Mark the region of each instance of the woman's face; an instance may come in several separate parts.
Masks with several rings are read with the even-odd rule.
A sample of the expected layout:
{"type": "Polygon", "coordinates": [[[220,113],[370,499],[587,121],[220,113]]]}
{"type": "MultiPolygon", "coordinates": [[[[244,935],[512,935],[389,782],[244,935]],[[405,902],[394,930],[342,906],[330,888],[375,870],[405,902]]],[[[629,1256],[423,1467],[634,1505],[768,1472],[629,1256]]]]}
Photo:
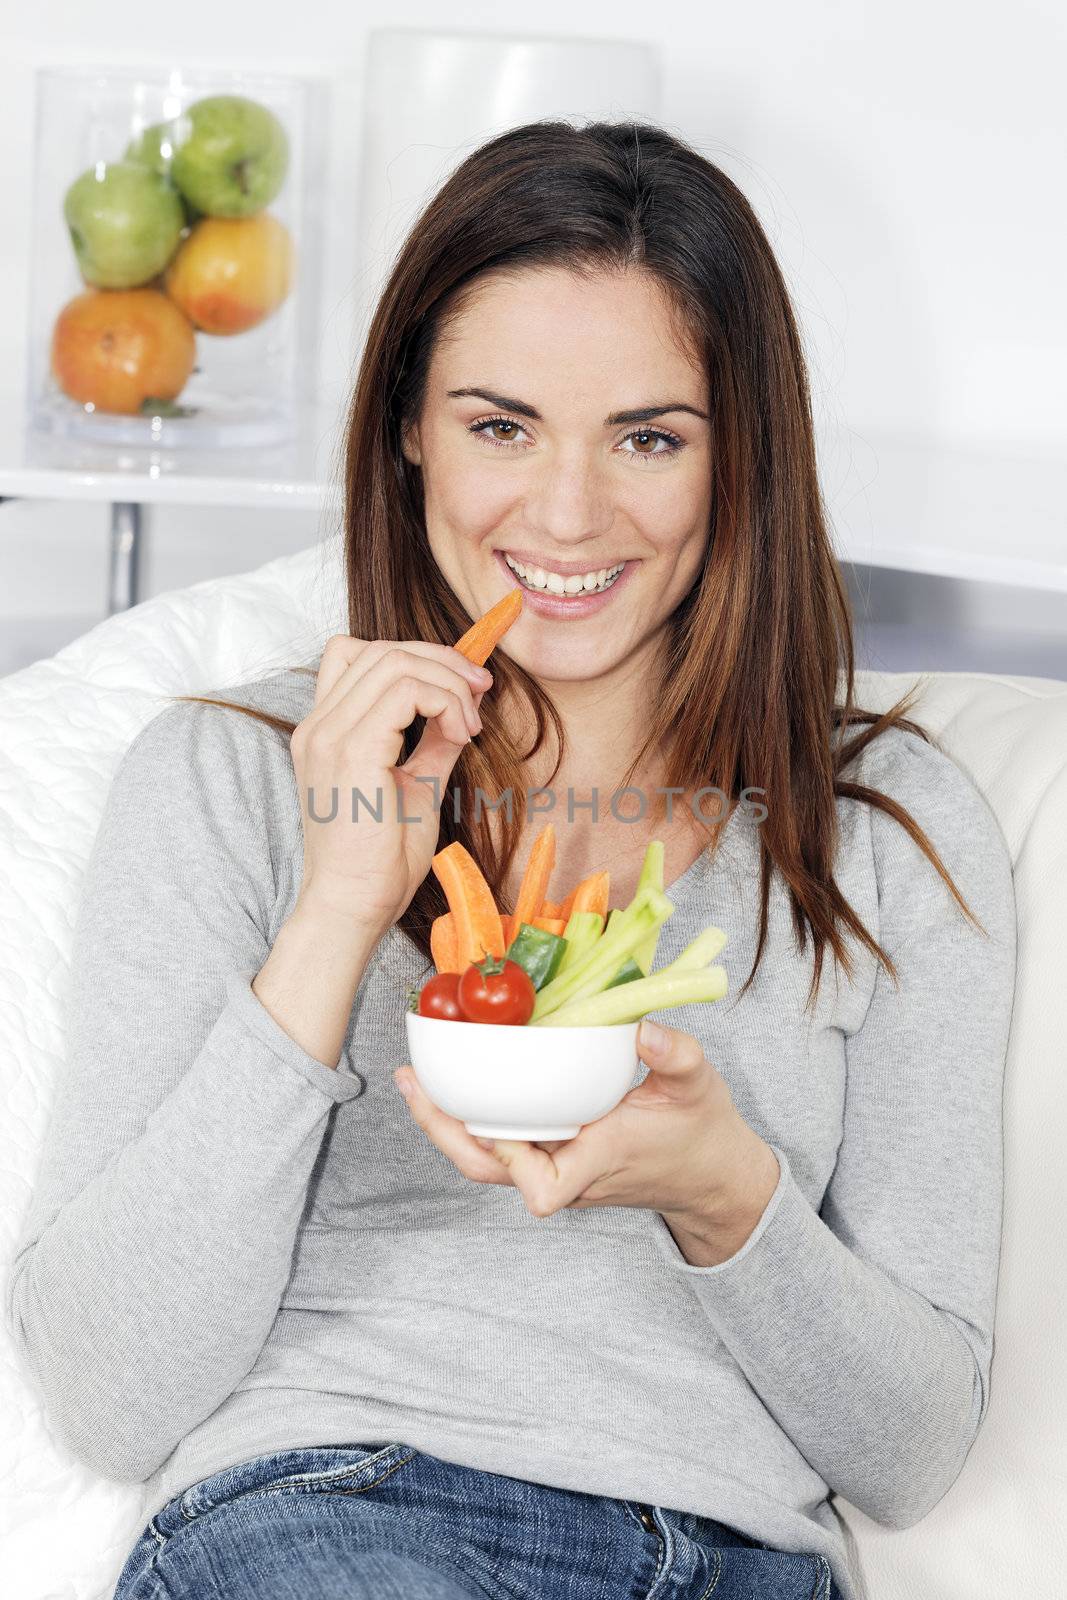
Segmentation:
{"type": "Polygon", "coordinates": [[[562,269],[540,269],[482,279],[434,351],[421,418],[405,437],[404,454],[421,467],[428,543],[451,588],[476,617],[518,583],[525,591],[523,612],[500,647],[541,680],[588,680],[603,676],[652,639],[690,588],[704,558],[710,518],[710,425],[706,375],[675,339],[666,299],[654,280],[636,271],[584,280],[562,269]]]}

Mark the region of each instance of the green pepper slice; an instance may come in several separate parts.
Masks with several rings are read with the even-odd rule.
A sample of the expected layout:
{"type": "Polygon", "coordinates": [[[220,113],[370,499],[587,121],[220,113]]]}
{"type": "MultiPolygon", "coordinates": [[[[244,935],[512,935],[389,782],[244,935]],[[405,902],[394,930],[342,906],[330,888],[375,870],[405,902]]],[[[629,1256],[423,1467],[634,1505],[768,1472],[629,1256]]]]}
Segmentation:
{"type": "Polygon", "coordinates": [[[567,940],[563,937],[523,922],[507,950],[507,958],[515,962],[528,974],[536,991],[550,981],[556,974],[567,948],[567,940]]]}

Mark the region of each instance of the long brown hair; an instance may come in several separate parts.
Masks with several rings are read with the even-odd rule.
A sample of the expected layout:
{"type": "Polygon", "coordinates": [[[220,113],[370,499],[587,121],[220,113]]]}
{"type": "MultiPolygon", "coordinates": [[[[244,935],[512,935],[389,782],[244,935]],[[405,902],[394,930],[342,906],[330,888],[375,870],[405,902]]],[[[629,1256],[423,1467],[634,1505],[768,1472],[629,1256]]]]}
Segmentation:
{"type": "MultiPolygon", "coordinates": [[[[842,925],[875,955],[897,982],[896,967],[862,924],[834,882],[838,795],[864,801],[896,818],[930,859],[965,914],[980,927],[923,831],[893,799],[842,775],[864,748],[891,726],[931,737],[906,715],[919,684],[881,715],[855,707],[853,624],[821,499],[806,365],[786,285],[755,211],[727,174],[675,135],[650,124],[540,120],[510,129],[474,150],[453,172],[412,227],[376,306],[348,414],[344,450],[344,535],[349,634],[366,639],[456,641],[471,621],[428,551],[420,470],[402,454],[401,430],[420,415],[434,343],[484,273],[551,266],[577,273],[640,270],[665,290],[680,333],[707,371],[712,415],[712,508],[704,568],[666,625],[655,722],[627,777],[662,740],[668,787],[714,785],[733,798],[749,785],[762,789],[760,931],[750,984],[765,950],[771,872],[776,867],[788,886],[798,948],[813,940],[814,964],[808,1003],[817,994],[826,944],[850,976],[852,969],[842,925]],[[843,706],[835,702],[841,670],[847,687],[843,706]]],[[[523,794],[524,764],[541,748],[551,724],[561,759],[565,734],[557,710],[543,687],[500,649],[491,662],[497,691],[481,703],[482,733],[460,755],[450,781],[456,801],[441,806],[441,845],[458,838],[475,855],[498,900],[522,833],[523,815],[504,816],[495,841],[488,811],[472,805],[474,791],[523,794]],[[537,735],[529,751],[515,752],[496,705],[516,694],[527,696],[537,735]]],[[[448,907],[432,872],[418,888],[398,924],[428,958],[430,922],[448,907]]],[[[268,712],[232,705],[289,735],[296,725],[268,712]]],[[[415,749],[425,724],[420,716],[405,733],[403,760],[415,749]]]]}

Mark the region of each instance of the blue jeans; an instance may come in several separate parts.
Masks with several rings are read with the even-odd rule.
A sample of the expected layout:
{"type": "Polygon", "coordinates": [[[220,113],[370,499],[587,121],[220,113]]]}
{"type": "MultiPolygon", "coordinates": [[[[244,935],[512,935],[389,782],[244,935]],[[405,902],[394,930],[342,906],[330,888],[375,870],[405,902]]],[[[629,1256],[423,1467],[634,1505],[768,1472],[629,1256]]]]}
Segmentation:
{"type": "Polygon", "coordinates": [[[790,1600],[841,1600],[822,1555],[782,1553],[704,1516],[566,1490],[449,1463],[400,1443],[288,1449],[229,1467],[176,1495],[146,1527],[123,1568],[111,1600],[486,1600],[790,1600]]]}

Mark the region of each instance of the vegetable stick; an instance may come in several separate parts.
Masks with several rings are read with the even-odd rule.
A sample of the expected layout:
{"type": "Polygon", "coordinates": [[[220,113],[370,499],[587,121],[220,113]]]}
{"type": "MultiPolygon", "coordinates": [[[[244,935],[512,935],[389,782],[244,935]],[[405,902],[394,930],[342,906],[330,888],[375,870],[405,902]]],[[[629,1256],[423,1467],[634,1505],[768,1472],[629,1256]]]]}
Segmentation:
{"type": "Polygon", "coordinates": [[[679,971],[700,969],[712,962],[720,953],[727,942],[727,934],[717,927],[709,926],[693,939],[671,963],[659,969],[659,971],[679,971]]]}
{"type": "Polygon", "coordinates": [[[604,919],[594,913],[580,913],[575,917],[570,917],[564,925],[564,937],[567,946],[557,974],[563,972],[583,958],[605,931],[604,919]]]}
{"type": "Polygon", "coordinates": [[[562,917],[562,902],[555,902],[544,899],[537,914],[554,919],[558,919],[562,917]]]}
{"type": "Polygon", "coordinates": [[[651,929],[657,927],[673,914],[675,908],[668,898],[651,886],[637,895],[611,933],[599,938],[588,951],[571,966],[561,969],[553,980],[538,992],[532,1020],[537,1020],[568,1002],[601,991],[651,929]]]}
{"type": "Polygon", "coordinates": [[[438,973],[451,972],[459,972],[463,970],[458,958],[455,919],[449,911],[437,917],[431,925],[430,939],[431,955],[438,973]]]}
{"type": "Polygon", "coordinates": [[[431,865],[444,891],[455,922],[457,954],[462,969],[483,959],[485,955],[502,956],[506,948],[503,925],[489,886],[474,859],[458,839],[433,856],[431,865]]]}
{"type": "MultiPolygon", "coordinates": [[[[647,847],[638,882],[638,891],[650,885],[664,893],[664,843],[660,840],[652,840],[647,847]]],[[[647,975],[651,973],[655,957],[659,933],[657,928],[648,937],[647,941],[634,952],[634,957],[638,964],[647,975]]]]}
{"type": "Polygon", "coordinates": [[[555,862],[556,848],[556,838],[553,824],[547,823],[533,842],[518,894],[513,915],[515,932],[522,922],[532,923],[535,917],[541,914],[541,906],[555,862]]]}
{"type": "Polygon", "coordinates": [[[721,966],[713,966],[689,971],[665,968],[651,975],[562,1005],[547,1015],[532,1019],[531,1025],[549,1026],[604,1026],[637,1021],[647,1013],[681,1005],[719,1000],[728,992],[727,974],[721,966]]]}
{"type": "Polygon", "coordinates": [[[610,880],[610,873],[604,870],[589,875],[576,886],[568,912],[568,917],[576,911],[593,911],[602,916],[607,917],[610,880]]]}
{"type": "Polygon", "coordinates": [[[536,916],[532,920],[532,926],[563,937],[566,924],[562,919],[536,916]]]}
{"type": "Polygon", "coordinates": [[[454,648],[476,665],[483,666],[491,653],[505,633],[517,619],[522,609],[522,589],[516,584],[504,597],[473,623],[455,644],[454,648]]]}

